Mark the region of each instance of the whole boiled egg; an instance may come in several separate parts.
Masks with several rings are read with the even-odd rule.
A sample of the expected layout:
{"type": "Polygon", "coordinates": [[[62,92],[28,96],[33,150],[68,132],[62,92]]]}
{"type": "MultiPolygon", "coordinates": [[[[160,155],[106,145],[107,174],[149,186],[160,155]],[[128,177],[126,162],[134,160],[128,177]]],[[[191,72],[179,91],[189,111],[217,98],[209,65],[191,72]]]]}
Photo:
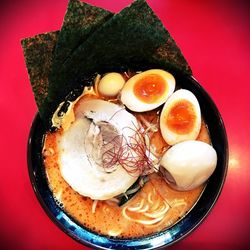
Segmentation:
{"type": "Polygon", "coordinates": [[[120,91],[123,87],[125,83],[125,79],[124,78],[120,73],[112,72],[110,73],[108,73],[101,78],[99,83],[98,86],[98,92],[102,95],[108,97],[112,97],[117,96],[120,91]]]}
{"type": "Polygon", "coordinates": [[[199,104],[197,99],[191,91],[183,89],[180,89],[173,93],[171,96],[166,102],[162,110],[160,118],[160,127],[162,135],[164,139],[169,145],[173,145],[179,142],[187,140],[195,140],[200,132],[201,124],[201,113],[199,104]]]}
{"type": "Polygon", "coordinates": [[[201,141],[190,140],[176,144],[166,151],[161,160],[161,171],[166,181],[175,189],[183,191],[193,189],[205,183],[215,170],[217,162],[217,154],[214,148],[210,145],[201,141]]]}
{"type": "Polygon", "coordinates": [[[125,84],[121,92],[121,100],[124,105],[129,109],[136,112],[142,112],[152,110],[158,107],[164,103],[174,91],[175,87],[175,79],[172,74],[160,69],[151,69],[135,75],[128,80],[125,84]]]}

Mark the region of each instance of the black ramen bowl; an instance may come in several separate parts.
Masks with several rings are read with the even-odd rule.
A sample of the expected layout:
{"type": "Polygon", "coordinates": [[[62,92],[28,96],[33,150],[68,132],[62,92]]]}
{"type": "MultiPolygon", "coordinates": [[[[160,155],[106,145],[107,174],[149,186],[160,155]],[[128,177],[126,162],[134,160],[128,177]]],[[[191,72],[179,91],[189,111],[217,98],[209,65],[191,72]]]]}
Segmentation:
{"type": "Polygon", "coordinates": [[[67,214],[55,200],[47,182],[45,170],[43,164],[42,151],[45,129],[39,115],[36,115],[31,128],[28,144],[28,166],[30,179],[36,195],[44,210],[56,225],[67,234],[79,242],[92,248],[103,249],[157,249],[164,248],[180,240],[192,232],[207,216],[216,202],[221,192],[225,179],[227,171],[228,155],[228,147],[227,138],[223,122],[220,114],[214,103],[210,97],[206,92],[194,78],[180,73],[175,73],[176,83],[180,86],[193,92],[199,101],[203,117],[209,129],[211,140],[218,157],[217,166],[214,173],[210,178],[204,191],[198,201],[188,214],[171,227],[160,232],[143,237],[130,239],[122,239],[100,235],[81,225],[67,214]]]}

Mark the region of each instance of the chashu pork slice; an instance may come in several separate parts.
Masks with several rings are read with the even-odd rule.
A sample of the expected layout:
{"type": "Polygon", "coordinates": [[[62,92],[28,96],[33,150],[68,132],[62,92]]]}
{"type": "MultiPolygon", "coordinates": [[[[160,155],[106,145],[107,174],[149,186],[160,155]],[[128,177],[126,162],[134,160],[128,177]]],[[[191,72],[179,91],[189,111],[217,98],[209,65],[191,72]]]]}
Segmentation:
{"type": "MultiPolygon", "coordinates": [[[[133,135],[135,128],[138,124],[136,119],[133,115],[129,113],[123,108],[115,104],[106,101],[105,100],[90,100],[80,101],[75,111],[75,115],[76,119],[67,131],[63,133],[58,143],[59,153],[59,163],[62,176],[71,187],[80,194],[98,200],[107,200],[125,192],[136,180],[138,176],[129,174],[122,166],[118,165],[112,168],[110,172],[105,170],[102,166],[102,155],[105,151],[105,140],[111,142],[125,131],[124,137],[128,138],[133,135]]],[[[116,147],[120,145],[108,143],[107,145],[116,147]]]]}

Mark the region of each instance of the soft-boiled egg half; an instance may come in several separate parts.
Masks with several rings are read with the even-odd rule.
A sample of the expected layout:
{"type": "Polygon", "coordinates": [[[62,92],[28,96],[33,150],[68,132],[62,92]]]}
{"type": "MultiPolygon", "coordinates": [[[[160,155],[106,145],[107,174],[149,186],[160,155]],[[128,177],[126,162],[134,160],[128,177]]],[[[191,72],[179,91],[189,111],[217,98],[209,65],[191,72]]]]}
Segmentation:
{"type": "Polygon", "coordinates": [[[210,145],[201,141],[190,140],[176,144],[166,151],[162,158],[160,163],[162,168],[161,169],[166,181],[175,189],[183,191],[193,189],[205,183],[215,170],[217,162],[217,155],[215,149],[210,145]]]}
{"type": "Polygon", "coordinates": [[[152,110],[158,107],[163,104],[174,91],[175,87],[175,79],[172,74],[160,69],[154,69],[148,70],[137,74],[130,78],[125,84],[121,92],[121,100],[124,105],[129,109],[136,112],[142,112],[152,110]]]}
{"type": "Polygon", "coordinates": [[[201,124],[201,113],[199,104],[197,99],[193,93],[188,90],[180,89],[173,93],[170,97],[166,102],[162,110],[160,118],[160,126],[162,135],[164,139],[169,145],[173,145],[179,142],[187,140],[195,140],[200,132],[201,124]]]}

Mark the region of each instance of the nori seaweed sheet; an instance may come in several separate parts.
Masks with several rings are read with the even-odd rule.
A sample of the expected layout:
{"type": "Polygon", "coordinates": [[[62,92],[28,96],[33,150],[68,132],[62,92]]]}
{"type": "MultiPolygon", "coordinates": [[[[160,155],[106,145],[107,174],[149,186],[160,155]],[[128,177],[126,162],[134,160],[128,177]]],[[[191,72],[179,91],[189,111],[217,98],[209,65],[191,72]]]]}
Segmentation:
{"type": "Polygon", "coordinates": [[[113,13],[101,8],[96,7],[82,2],[77,0],[70,0],[68,6],[67,11],[65,15],[63,23],[58,39],[55,50],[52,66],[52,72],[57,72],[66,59],[72,54],[74,50],[86,40],[91,33],[92,33],[105,22],[113,16],[113,13]]]}
{"type": "Polygon", "coordinates": [[[55,31],[57,32],[52,32],[48,33],[40,34],[30,38],[26,38],[21,41],[21,44],[23,48],[25,59],[30,81],[35,98],[36,103],[38,107],[38,110],[41,110],[45,99],[48,93],[48,87],[49,81],[48,79],[52,64],[53,53],[58,37],[59,31],[55,31]]]}
{"type": "Polygon", "coordinates": [[[73,52],[60,67],[55,70],[53,69],[50,76],[49,92],[41,113],[44,121],[49,121],[52,114],[55,110],[59,103],[63,101],[67,95],[72,89],[77,88],[81,85],[86,77],[96,72],[102,71],[102,69],[112,69],[124,67],[133,67],[135,65],[151,64],[152,65],[160,65],[165,68],[174,69],[179,69],[189,74],[192,72],[181,52],[168,32],[164,27],[159,19],[148,5],[145,0],[137,0],[107,21],[98,29],[84,42],[77,48],[73,52]]]}
{"type": "Polygon", "coordinates": [[[98,27],[105,21],[113,15],[111,12],[76,0],[70,0],[68,6],[64,19],[61,31],[57,31],[48,33],[40,34],[33,37],[22,39],[21,43],[23,50],[30,81],[40,115],[44,109],[44,101],[48,95],[49,77],[53,67],[56,72],[56,65],[60,66],[63,62],[72,52],[82,42],[98,27]]]}
{"type": "Polygon", "coordinates": [[[22,43],[30,80],[40,114],[46,126],[50,126],[50,118],[60,102],[64,100],[72,90],[82,88],[96,72],[100,72],[132,68],[141,70],[153,67],[165,68],[170,71],[180,70],[188,74],[192,74],[190,67],[176,44],[157,16],[153,12],[147,4],[145,0],[139,0],[135,1],[128,7],[124,9],[119,13],[113,16],[111,12],[83,3],[78,0],[70,0],[61,31],[54,32],[43,34],[30,38],[23,39],[22,43]]]}

